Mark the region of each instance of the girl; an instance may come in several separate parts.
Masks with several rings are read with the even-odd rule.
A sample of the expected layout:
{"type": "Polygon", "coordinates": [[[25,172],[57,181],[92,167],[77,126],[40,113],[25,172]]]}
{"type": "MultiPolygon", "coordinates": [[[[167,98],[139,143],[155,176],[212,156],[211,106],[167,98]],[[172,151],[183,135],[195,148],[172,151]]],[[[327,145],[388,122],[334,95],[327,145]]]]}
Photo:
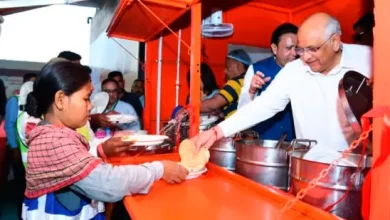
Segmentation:
{"type": "MultiPolygon", "coordinates": [[[[137,166],[131,165],[114,167],[93,156],[88,152],[89,146],[85,138],[74,130],[86,124],[91,106],[89,98],[93,88],[90,81],[89,68],[68,62],[55,62],[45,65],[34,84],[33,92],[28,95],[26,109],[28,114],[38,118],[43,115],[43,121],[35,128],[27,134],[27,145],[29,146],[26,175],[27,183],[22,218],[27,219],[78,219],[82,220],[97,219],[104,219],[103,213],[104,209],[101,203],[92,203],[92,201],[111,202],[117,202],[127,195],[138,193],[147,193],[154,182],[162,178],[169,183],[181,183],[189,172],[174,162],[167,161],[147,163],[137,166]]],[[[123,143],[120,139],[112,139],[98,147],[99,155],[105,159],[107,153],[112,153],[128,148],[130,144],[123,143]]]]}

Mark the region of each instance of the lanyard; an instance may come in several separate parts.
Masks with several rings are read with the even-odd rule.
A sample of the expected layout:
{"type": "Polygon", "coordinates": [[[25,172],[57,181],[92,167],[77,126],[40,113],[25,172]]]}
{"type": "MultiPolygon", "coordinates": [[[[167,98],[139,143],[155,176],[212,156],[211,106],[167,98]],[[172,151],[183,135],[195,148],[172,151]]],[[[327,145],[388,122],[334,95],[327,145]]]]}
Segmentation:
{"type": "Polygon", "coordinates": [[[104,112],[107,112],[115,110],[116,107],[119,101],[120,100],[116,101],[112,108],[104,110],[106,111],[104,112]]]}

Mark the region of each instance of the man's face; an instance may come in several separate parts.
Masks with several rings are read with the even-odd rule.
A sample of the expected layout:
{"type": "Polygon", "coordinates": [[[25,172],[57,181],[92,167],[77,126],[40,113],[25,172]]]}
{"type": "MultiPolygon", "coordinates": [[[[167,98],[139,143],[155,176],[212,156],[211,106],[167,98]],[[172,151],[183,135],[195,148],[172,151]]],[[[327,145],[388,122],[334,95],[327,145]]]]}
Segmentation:
{"type": "Polygon", "coordinates": [[[302,54],[299,54],[301,59],[304,63],[308,65],[313,72],[321,72],[329,71],[329,67],[330,69],[334,63],[336,56],[337,50],[338,52],[341,46],[340,36],[334,34],[329,37],[325,39],[322,37],[327,35],[324,31],[319,31],[315,29],[311,31],[298,31],[298,50],[303,51],[302,54]]]}
{"type": "Polygon", "coordinates": [[[123,79],[124,78],[119,77],[121,76],[117,76],[113,78],[119,85],[120,89],[124,89],[124,83],[125,83],[123,79]]]}
{"type": "Polygon", "coordinates": [[[118,99],[118,89],[117,85],[113,82],[107,82],[107,83],[103,85],[102,90],[107,93],[108,93],[109,97],[109,104],[114,104],[118,99]]]}
{"type": "Polygon", "coordinates": [[[225,72],[227,79],[228,80],[233,78],[241,74],[239,70],[239,66],[240,64],[239,62],[235,60],[230,58],[226,58],[225,65],[225,72]]]}
{"type": "Polygon", "coordinates": [[[144,83],[140,81],[135,81],[137,82],[133,83],[132,87],[131,92],[137,94],[138,96],[142,96],[144,93],[144,83]]]}
{"type": "Polygon", "coordinates": [[[354,39],[356,44],[364,45],[369,46],[373,46],[373,33],[372,29],[367,29],[361,26],[357,26],[355,30],[354,39]]]}
{"type": "Polygon", "coordinates": [[[297,35],[292,33],[288,33],[281,36],[278,45],[273,44],[271,45],[272,49],[277,61],[277,63],[283,67],[289,62],[295,60],[297,56],[295,50],[297,43],[297,35]]]}

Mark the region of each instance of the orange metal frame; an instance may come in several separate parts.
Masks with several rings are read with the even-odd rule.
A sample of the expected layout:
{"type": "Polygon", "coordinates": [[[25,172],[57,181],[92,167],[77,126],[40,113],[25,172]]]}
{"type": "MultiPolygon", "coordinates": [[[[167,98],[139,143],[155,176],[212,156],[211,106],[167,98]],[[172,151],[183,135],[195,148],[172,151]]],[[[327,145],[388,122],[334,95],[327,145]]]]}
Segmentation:
{"type": "MultiPolygon", "coordinates": [[[[390,15],[388,11],[390,8],[390,1],[386,0],[375,0],[375,7],[374,9],[376,25],[374,29],[374,34],[375,38],[374,43],[373,65],[374,71],[374,106],[390,106],[389,86],[390,82],[390,75],[388,72],[389,67],[388,54],[390,50],[390,45],[388,41],[390,22],[390,15]]],[[[390,219],[390,159],[386,159],[388,160],[377,169],[373,171],[371,191],[370,220],[379,220],[390,219]]],[[[381,153],[381,133],[383,119],[377,119],[374,123],[373,152],[374,160],[378,158],[381,153]]]]}
{"type": "MultiPolygon", "coordinates": [[[[256,30],[247,29],[248,20],[242,20],[243,12],[256,16],[255,20],[268,18],[267,23],[262,23],[261,28],[266,29],[280,22],[289,21],[298,25],[309,15],[314,12],[323,11],[330,13],[342,19],[343,37],[344,42],[350,41],[352,35],[351,24],[356,21],[359,16],[370,10],[370,3],[353,0],[341,2],[337,0],[317,0],[302,5],[291,10],[285,10],[279,7],[266,5],[257,1],[253,1],[229,10],[224,16],[227,22],[235,22],[235,33],[231,38],[218,40],[208,39],[203,41],[209,62],[217,76],[217,81],[221,83],[224,58],[219,56],[227,51],[227,45],[230,43],[266,47],[269,41],[269,33],[263,33],[256,30]],[[357,10],[349,10],[355,6],[357,10]],[[261,10],[255,14],[254,10],[261,10]],[[271,10],[276,15],[271,15],[271,10]]],[[[375,81],[374,86],[374,106],[390,105],[390,99],[388,93],[390,81],[390,75],[386,71],[388,67],[388,54],[390,47],[388,40],[390,21],[390,14],[386,12],[390,7],[390,0],[375,0],[375,6],[376,26],[374,30],[375,39],[373,64],[375,81]]],[[[201,59],[201,39],[200,35],[201,13],[201,3],[191,5],[191,27],[183,29],[183,39],[191,40],[191,56],[190,60],[191,78],[191,86],[190,90],[191,100],[191,125],[199,124],[199,79],[199,66],[201,59]]],[[[373,172],[371,195],[371,202],[370,219],[390,219],[390,175],[390,158],[385,164],[373,172]]],[[[153,61],[155,57],[157,40],[149,40],[147,46],[146,88],[147,100],[149,96],[148,88],[153,89],[153,82],[156,65],[153,61]]],[[[380,155],[380,145],[381,121],[374,121],[374,159],[380,155]]],[[[174,60],[171,53],[163,56],[167,61],[163,74],[167,78],[163,79],[163,84],[173,80],[169,72],[174,72],[175,66],[168,63],[174,60]]],[[[153,101],[147,101],[145,111],[145,122],[146,128],[152,120],[151,115],[153,101]]],[[[177,5],[174,1],[162,0],[152,0],[153,3],[160,3],[167,6],[185,6],[181,4],[177,5]]],[[[121,18],[124,5],[123,1],[113,20],[112,27],[121,18]]],[[[177,44],[177,40],[167,35],[164,39],[164,44],[172,45],[177,44]]],[[[199,126],[191,126],[191,135],[196,134],[199,126]]],[[[167,83],[167,97],[171,93],[167,83]]],[[[170,109],[172,104],[166,104],[165,109],[170,109]]],[[[182,72],[186,72],[187,67],[183,65],[182,72]]],[[[128,36],[117,36],[128,39],[132,39],[128,36]]],[[[186,87],[180,91],[186,93],[186,87]]],[[[206,6],[207,1],[203,1],[203,5],[206,6]]],[[[186,97],[181,96],[181,101],[186,97]]],[[[182,59],[188,59],[183,55],[182,59]]],[[[168,99],[166,103],[172,103],[168,99]]]]}
{"type": "Polygon", "coordinates": [[[199,133],[199,129],[200,99],[200,74],[201,52],[201,24],[202,20],[201,11],[202,10],[201,3],[195,3],[191,8],[191,74],[190,97],[191,97],[190,102],[190,135],[191,137],[199,133]]]}
{"type": "Polygon", "coordinates": [[[131,40],[142,42],[146,42],[154,38],[170,24],[181,16],[190,9],[190,4],[194,3],[192,0],[188,0],[184,2],[183,1],[157,0],[124,0],[119,3],[118,8],[111,21],[107,30],[107,35],[111,37],[116,37],[131,40]],[[151,33],[145,38],[130,36],[123,34],[113,33],[116,27],[120,22],[128,7],[131,7],[131,5],[137,3],[137,2],[142,5],[145,9],[149,11],[151,15],[152,15],[162,23],[162,24],[151,33]],[[178,13],[176,13],[169,18],[165,23],[158,18],[148,7],[146,7],[144,3],[153,4],[168,7],[176,8],[180,9],[178,13]]]}

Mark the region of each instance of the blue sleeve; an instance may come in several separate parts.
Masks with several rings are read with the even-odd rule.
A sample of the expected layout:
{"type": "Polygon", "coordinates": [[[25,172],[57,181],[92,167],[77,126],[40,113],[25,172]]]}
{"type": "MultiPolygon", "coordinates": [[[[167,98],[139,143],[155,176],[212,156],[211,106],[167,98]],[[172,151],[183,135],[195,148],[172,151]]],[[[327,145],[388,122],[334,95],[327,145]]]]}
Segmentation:
{"type": "Polygon", "coordinates": [[[7,138],[7,143],[11,149],[17,148],[18,147],[17,140],[16,125],[18,114],[18,99],[15,97],[11,97],[8,101],[6,105],[5,122],[5,130],[7,138]]]}

